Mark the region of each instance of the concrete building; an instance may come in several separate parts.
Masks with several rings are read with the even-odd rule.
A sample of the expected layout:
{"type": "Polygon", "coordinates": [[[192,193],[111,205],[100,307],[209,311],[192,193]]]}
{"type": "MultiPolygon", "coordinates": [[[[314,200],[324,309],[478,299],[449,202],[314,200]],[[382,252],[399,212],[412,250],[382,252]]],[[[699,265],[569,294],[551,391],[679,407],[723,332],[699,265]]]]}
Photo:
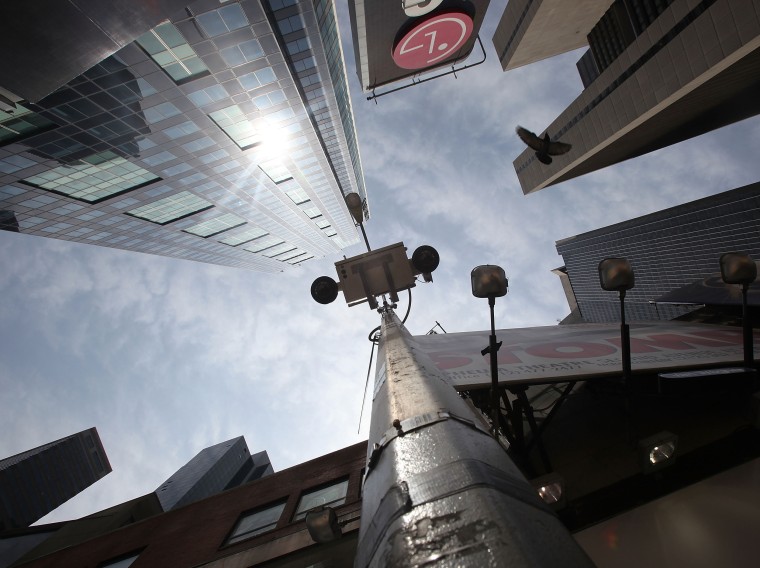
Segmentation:
{"type": "MultiPolygon", "coordinates": [[[[71,76],[66,84],[35,102],[7,94],[0,116],[0,222],[5,230],[275,273],[313,258],[335,254],[359,238],[343,199],[346,194],[356,192],[363,198],[365,218],[369,212],[333,0],[196,0],[177,10],[174,2],[159,3],[170,14],[151,29],[125,30],[137,37],[75,78],[71,76]]],[[[85,44],[91,30],[63,13],[61,26],[78,30],[85,44]]],[[[5,22],[17,22],[27,11],[14,6],[6,15],[5,22]]],[[[5,63],[16,61],[12,46],[1,45],[5,63]]],[[[155,21],[155,3],[141,2],[155,21]]],[[[84,9],[103,11],[101,4],[84,9]]],[[[113,0],[114,11],[124,3],[113,0]]]]}
{"type": "MultiPolygon", "coordinates": [[[[625,257],[630,261],[635,273],[635,287],[627,292],[625,303],[627,317],[633,320],[670,319],[684,315],[701,305],[703,294],[696,296],[697,290],[684,292],[681,302],[662,300],[665,295],[687,286],[702,286],[703,281],[714,290],[721,286],[719,260],[721,254],[728,252],[743,252],[760,261],[760,182],[557,241],[556,247],[564,262],[564,267],[554,272],[561,276],[572,314],[568,322],[582,321],[590,323],[617,322],[620,316],[618,294],[601,290],[598,274],[598,263],[606,257],[625,257]]],[[[760,300],[752,290],[750,304],[760,300]]],[[[736,295],[730,303],[738,305],[741,299],[736,295]]]]}
{"type": "Polygon", "coordinates": [[[249,452],[244,436],[239,437],[205,448],[168,478],[155,492],[164,511],[174,509],[271,474],[273,470],[266,451],[259,452],[253,455],[249,452]]]}
{"type": "Polygon", "coordinates": [[[0,534],[0,560],[11,566],[37,567],[50,566],[146,567],[151,566],[193,567],[250,566],[261,564],[292,567],[314,566],[351,567],[356,553],[361,502],[361,479],[366,460],[367,443],[363,442],[176,509],[162,513],[154,493],[78,520],[0,534]],[[311,537],[305,521],[307,510],[329,506],[335,511],[341,536],[334,541],[318,543],[311,537]]]}
{"type": "Polygon", "coordinates": [[[523,152],[513,163],[523,190],[526,194],[652,151],[755,115],[760,111],[760,100],[756,95],[760,81],[760,2],[753,0],[671,0],[591,0],[580,2],[563,2],[559,0],[510,0],[492,40],[505,70],[588,45],[590,50],[579,60],[578,67],[585,89],[549,126],[535,125],[533,129],[548,132],[551,138],[573,144],[570,153],[555,157],[551,165],[540,164],[531,149],[523,152]]]}
{"type": "Polygon", "coordinates": [[[13,528],[27,527],[79,493],[112,471],[111,467],[96,429],[92,428],[0,460],[0,531],[13,528]]]}

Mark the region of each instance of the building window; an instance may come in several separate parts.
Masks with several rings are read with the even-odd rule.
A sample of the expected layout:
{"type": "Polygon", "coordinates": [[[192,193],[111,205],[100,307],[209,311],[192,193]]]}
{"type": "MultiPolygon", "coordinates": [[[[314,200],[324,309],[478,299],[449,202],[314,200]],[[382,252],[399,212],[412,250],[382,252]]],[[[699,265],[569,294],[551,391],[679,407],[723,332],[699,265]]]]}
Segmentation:
{"type": "Polygon", "coordinates": [[[237,105],[232,106],[210,113],[209,116],[238,146],[241,150],[245,150],[254,146],[261,142],[261,136],[252,123],[237,105]]]}
{"type": "Polygon", "coordinates": [[[297,508],[294,520],[304,519],[307,512],[317,507],[323,506],[335,507],[344,504],[346,499],[348,484],[348,478],[337,483],[311,491],[302,495],[297,508]]]}
{"type": "Polygon", "coordinates": [[[288,252],[296,251],[296,247],[288,243],[282,243],[282,244],[272,247],[266,250],[263,254],[265,257],[272,258],[288,252]]]}
{"type": "Polygon", "coordinates": [[[203,199],[188,191],[182,192],[143,206],[137,208],[127,212],[126,214],[162,225],[169,223],[202,211],[212,208],[213,204],[203,199]]]}
{"type": "Polygon", "coordinates": [[[96,203],[108,198],[146,185],[161,178],[110,151],[106,151],[86,157],[78,163],[58,167],[20,181],[29,185],[61,194],[89,203],[96,203]]]}
{"type": "Polygon", "coordinates": [[[322,214],[318,207],[310,200],[308,202],[302,203],[299,205],[306,215],[311,219],[316,219],[322,216],[322,214]]]}
{"type": "Polygon", "coordinates": [[[276,81],[276,77],[274,72],[271,67],[266,67],[257,71],[238,77],[238,80],[245,89],[250,91],[259,87],[276,81]]]}
{"type": "Polygon", "coordinates": [[[267,234],[267,235],[257,239],[242,247],[245,250],[256,253],[263,251],[275,246],[283,243],[284,241],[272,235],[267,234]]]}
{"type": "Polygon", "coordinates": [[[206,33],[210,37],[215,37],[243,27],[248,26],[248,21],[240,5],[236,3],[225,7],[198,15],[196,19],[206,33]]]}
{"type": "Polygon", "coordinates": [[[290,179],[292,179],[292,176],[286,167],[278,162],[271,161],[269,162],[262,163],[258,166],[274,183],[278,184],[290,179]]]}
{"type": "Polygon", "coordinates": [[[185,229],[186,232],[202,237],[206,238],[217,235],[225,231],[241,226],[245,224],[245,220],[233,214],[229,213],[216,218],[201,222],[185,229]]]}
{"type": "Polygon", "coordinates": [[[254,39],[226,48],[219,51],[221,57],[229,67],[235,67],[260,58],[264,56],[264,52],[258,40],[254,39]]]}
{"type": "Polygon", "coordinates": [[[302,38],[288,43],[287,42],[286,47],[287,51],[292,55],[310,50],[310,44],[308,38],[302,38]]]}
{"type": "Polygon", "coordinates": [[[304,27],[304,22],[299,14],[293,16],[287,17],[287,16],[277,20],[278,26],[282,34],[286,34],[303,29],[304,27]]]}
{"type": "Polygon", "coordinates": [[[0,145],[24,138],[57,127],[55,123],[18,104],[15,109],[11,113],[0,111],[0,145]]]}
{"type": "Polygon", "coordinates": [[[295,5],[297,2],[297,0],[269,0],[269,4],[272,10],[275,11],[279,10],[285,7],[295,5]]]}
{"type": "Polygon", "coordinates": [[[267,235],[267,232],[259,228],[251,228],[233,235],[228,235],[218,241],[231,246],[237,246],[267,235]]]}
{"type": "Polygon", "coordinates": [[[314,258],[314,255],[311,255],[307,252],[300,255],[287,260],[288,263],[292,265],[296,265],[307,260],[314,258]]]}
{"type": "Polygon", "coordinates": [[[295,187],[285,192],[288,197],[297,205],[310,201],[309,197],[304,190],[300,187],[295,187]]]}
{"type": "Polygon", "coordinates": [[[244,513],[238,521],[224,544],[227,545],[235,543],[260,534],[275,528],[285,506],[285,502],[282,502],[266,508],[244,513]]]}
{"type": "Polygon", "coordinates": [[[284,262],[289,261],[297,257],[307,254],[308,253],[299,249],[294,249],[287,253],[281,254],[276,260],[284,262]]]}
{"type": "Polygon", "coordinates": [[[168,22],[164,22],[138,38],[137,42],[150,56],[156,63],[160,65],[175,82],[180,84],[200,76],[209,74],[209,70],[203,62],[174,25],[168,22]]]}
{"type": "Polygon", "coordinates": [[[253,101],[259,110],[264,110],[281,103],[286,100],[285,94],[282,90],[278,90],[253,98],[253,101]]]}
{"type": "Polygon", "coordinates": [[[229,95],[221,84],[217,84],[201,90],[190,93],[187,96],[196,106],[201,107],[221,100],[229,97],[229,95]]]}

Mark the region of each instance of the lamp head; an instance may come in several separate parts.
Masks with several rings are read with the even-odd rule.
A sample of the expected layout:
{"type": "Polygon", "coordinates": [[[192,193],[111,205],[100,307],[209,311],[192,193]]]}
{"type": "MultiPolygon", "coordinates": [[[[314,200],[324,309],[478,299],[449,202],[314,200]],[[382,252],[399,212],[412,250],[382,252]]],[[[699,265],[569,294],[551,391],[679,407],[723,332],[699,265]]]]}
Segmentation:
{"type": "Polygon", "coordinates": [[[625,291],[634,287],[635,282],[633,270],[629,261],[624,258],[606,258],[599,263],[598,269],[601,286],[603,290],[610,291],[625,291]]]}
{"type": "Polygon", "coordinates": [[[337,517],[336,512],[330,507],[324,507],[324,508],[307,512],[305,520],[307,528],[312,540],[318,543],[324,543],[333,541],[338,539],[343,535],[337,517]]]}
{"type": "Polygon", "coordinates": [[[503,296],[507,294],[508,286],[508,279],[504,271],[501,267],[494,265],[482,265],[473,269],[471,273],[471,280],[472,292],[475,297],[482,298],[493,298],[503,296]]]}
{"type": "Polygon", "coordinates": [[[356,224],[361,225],[363,221],[363,203],[359,193],[353,192],[345,196],[345,202],[356,224]]]}
{"type": "Polygon", "coordinates": [[[738,284],[747,285],[753,282],[757,277],[757,266],[750,256],[746,254],[732,252],[721,255],[720,260],[721,275],[724,282],[728,284],[738,284]]]}
{"type": "Polygon", "coordinates": [[[639,463],[642,473],[648,474],[674,464],[676,460],[678,447],[678,436],[668,431],[662,431],[645,439],[639,440],[638,445],[639,463]]]}

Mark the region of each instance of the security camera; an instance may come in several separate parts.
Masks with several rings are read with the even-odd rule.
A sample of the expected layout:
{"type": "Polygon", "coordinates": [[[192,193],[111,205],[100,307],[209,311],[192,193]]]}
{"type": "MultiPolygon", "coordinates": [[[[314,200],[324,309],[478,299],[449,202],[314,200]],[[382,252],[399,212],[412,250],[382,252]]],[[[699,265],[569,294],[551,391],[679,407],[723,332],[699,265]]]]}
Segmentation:
{"type": "Polygon", "coordinates": [[[438,267],[440,261],[440,257],[436,249],[428,245],[422,245],[415,250],[412,256],[411,261],[414,268],[417,273],[422,274],[425,281],[430,282],[432,281],[432,277],[431,273],[438,267]]]}
{"type": "Polygon", "coordinates": [[[338,283],[328,276],[322,276],[315,279],[311,286],[311,294],[314,300],[321,304],[328,304],[334,301],[337,297],[339,289],[338,283]]]}

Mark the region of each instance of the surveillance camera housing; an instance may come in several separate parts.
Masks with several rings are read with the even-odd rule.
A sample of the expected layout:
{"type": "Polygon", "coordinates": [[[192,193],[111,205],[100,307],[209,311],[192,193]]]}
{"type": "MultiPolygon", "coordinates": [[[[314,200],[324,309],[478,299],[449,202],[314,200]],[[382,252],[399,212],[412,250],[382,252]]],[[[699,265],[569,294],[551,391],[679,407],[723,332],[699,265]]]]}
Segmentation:
{"type": "Polygon", "coordinates": [[[328,276],[322,276],[315,279],[311,286],[311,294],[314,300],[321,304],[328,304],[334,301],[337,297],[339,289],[338,283],[328,276]]]}
{"type": "Polygon", "coordinates": [[[411,261],[413,266],[417,272],[425,275],[426,282],[432,272],[438,267],[440,260],[440,256],[436,249],[428,245],[422,245],[415,250],[412,256],[411,261]]]}

